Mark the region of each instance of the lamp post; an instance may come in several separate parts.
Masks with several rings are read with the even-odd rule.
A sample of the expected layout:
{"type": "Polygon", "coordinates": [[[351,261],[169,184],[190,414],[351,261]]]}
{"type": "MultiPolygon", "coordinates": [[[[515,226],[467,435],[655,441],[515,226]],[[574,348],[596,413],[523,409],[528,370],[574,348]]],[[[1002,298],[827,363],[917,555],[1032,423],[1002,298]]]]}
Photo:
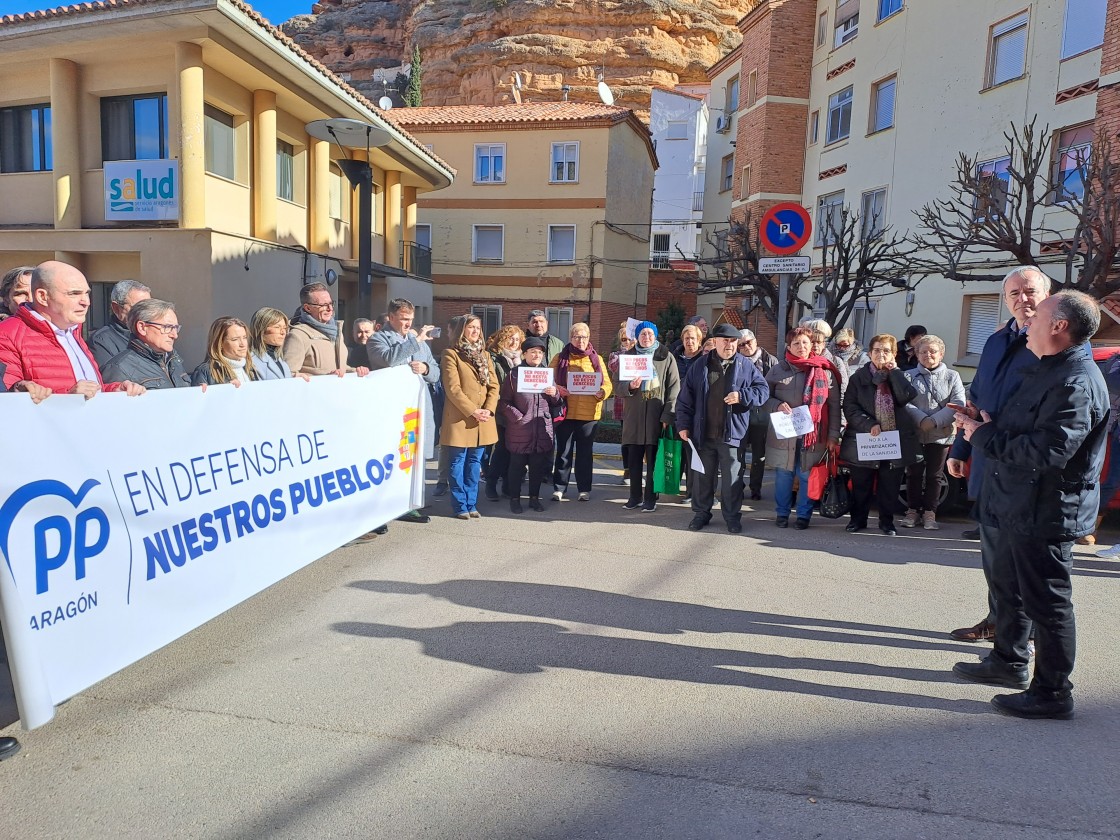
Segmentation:
{"type": "Polygon", "coordinates": [[[388,132],[371,124],[352,119],[338,118],[314,121],[306,125],[306,131],[314,138],[338,145],[340,149],[366,149],[366,160],[351,159],[348,154],[335,161],[351,185],[358,189],[359,202],[358,217],[358,317],[370,317],[372,290],[372,168],[368,160],[370,148],[387,145],[392,139],[388,132]]]}

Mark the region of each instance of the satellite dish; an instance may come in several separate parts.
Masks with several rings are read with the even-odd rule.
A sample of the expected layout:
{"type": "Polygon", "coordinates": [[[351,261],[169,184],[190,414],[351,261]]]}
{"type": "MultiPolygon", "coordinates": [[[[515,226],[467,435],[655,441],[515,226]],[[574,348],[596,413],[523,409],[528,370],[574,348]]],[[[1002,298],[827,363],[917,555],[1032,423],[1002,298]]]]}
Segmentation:
{"type": "Polygon", "coordinates": [[[393,106],[393,101],[389,96],[385,95],[378,100],[378,104],[381,109],[386,110],[391,110],[393,106]]]}
{"type": "Polygon", "coordinates": [[[392,137],[388,131],[359,120],[342,118],[317,120],[307,124],[305,128],[308,134],[317,139],[335,143],[344,148],[368,148],[388,145],[392,141],[392,137]]]}
{"type": "Polygon", "coordinates": [[[600,80],[597,86],[598,94],[602,102],[607,105],[614,105],[615,100],[613,93],[605,81],[600,80]]]}

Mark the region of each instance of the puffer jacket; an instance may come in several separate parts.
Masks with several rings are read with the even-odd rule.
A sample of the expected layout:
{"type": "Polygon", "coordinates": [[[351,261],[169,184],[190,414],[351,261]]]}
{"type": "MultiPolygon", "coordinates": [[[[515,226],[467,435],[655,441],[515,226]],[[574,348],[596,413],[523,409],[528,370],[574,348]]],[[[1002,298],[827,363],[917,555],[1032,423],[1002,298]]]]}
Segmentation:
{"type": "MultiPolygon", "coordinates": [[[[794,464],[799,438],[781,439],[777,437],[771,424],[768,429],[766,447],[766,461],[768,467],[790,471],[799,466],[799,471],[806,471],[822,461],[827,453],[827,443],[840,441],[841,430],[841,406],[840,385],[838,377],[826,370],[829,379],[827,428],[818,428],[816,441],[812,447],[802,447],[800,464],[794,464]]],[[[770,388],[770,398],[763,408],[769,424],[769,415],[778,411],[778,406],[784,403],[793,408],[804,404],[804,393],[807,374],[796,369],[787,360],[782,359],[768,371],[766,378],[770,388]]]]}
{"type": "MultiPolygon", "coordinates": [[[[554,427],[549,406],[559,403],[560,398],[539,393],[521,393],[517,391],[517,372],[515,367],[503,381],[500,390],[498,413],[504,420],[504,442],[510,452],[520,454],[531,454],[552,451],[554,446],[554,427]]],[[[523,363],[522,367],[532,367],[523,363]]]]}
{"type": "MultiPolygon", "coordinates": [[[[607,369],[607,360],[600,357],[600,365],[603,376],[602,388],[605,393],[603,400],[599,400],[592,394],[577,394],[567,396],[567,406],[566,419],[582,421],[601,420],[603,402],[612,394],[611,378],[607,369]]],[[[591,373],[595,372],[589,356],[573,352],[570,356],[569,371],[591,373]]],[[[557,354],[548,365],[558,371],[561,353],[557,354]]],[[[568,383],[557,381],[557,385],[564,386],[568,383]]]]}
{"type": "Polygon", "coordinates": [[[132,336],[127,326],[112,317],[109,323],[95,331],[90,337],[88,344],[99,367],[104,369],[112,359],[125,351],[130,343],[132,336]]]}
{"type": "Polygon", "coordinates": [[[102,375],[107,382],[119,382],[130,380],[143,386],[148,390],[171,389],[181,387],[191,387],[190,377],[185,371],[182,360],[176,352],[164,353],[155,350],[134,337],[125,350],[112,358],[105,366],[102,375]]]}
{"type": "Polygon", "coordinates": [[[947,407],[948,402],[958,405],[965,405],[964,387],[959,373],[942,363],[931,370],[921,364],[904,373],[917,391],[917,395],[913,401],[906,404],[905,409],[918,428],[919,441],[923,444],[951,444],[955,435],[953,424],[955,410],[947,407]],[[931,416],[936,424],[934,429],[926,431],[920,430],[920,422],[931,416]]]}
{"type": "MultiPolygon", "coordinates": [[[[51,324],[36,317],[28,305],[20,305],[17,313],[0,323],[0,363],[5,364],[4,383],[9,390],[18,381],[32,381],[57,393],[68,393],[77,383],[68,354],[59,341],[51,324]]],[[[122,383],[104,383],[94,358],[77,330],[75,337],[104,391],[109,392],[120,390],[122,383]]]]}

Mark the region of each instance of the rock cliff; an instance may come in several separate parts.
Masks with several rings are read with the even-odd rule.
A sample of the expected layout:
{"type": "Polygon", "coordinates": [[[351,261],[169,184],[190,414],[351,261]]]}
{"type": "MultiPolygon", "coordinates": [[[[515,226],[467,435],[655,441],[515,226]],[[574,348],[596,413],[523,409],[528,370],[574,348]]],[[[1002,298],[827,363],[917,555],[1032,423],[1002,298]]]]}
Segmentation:
{"type": "Polygon", "coordinates": [[[740,42],[736,22],[762,0],[319,0],[311,15],[296,16],[283,27],[302,47],[375,101],[384,93],[380,78],[394,79],[398,65],[407,61],[415,43],[423,56],[423,105],[496,104],[510,101],[513,72],[520,74],[524,100],[561,100],[563,84],[569,86],[572,101],[597,101],[597,75],[602,72],[619,105],[647,112],[652,87],[706,82],[705,70],[740,42]]]}

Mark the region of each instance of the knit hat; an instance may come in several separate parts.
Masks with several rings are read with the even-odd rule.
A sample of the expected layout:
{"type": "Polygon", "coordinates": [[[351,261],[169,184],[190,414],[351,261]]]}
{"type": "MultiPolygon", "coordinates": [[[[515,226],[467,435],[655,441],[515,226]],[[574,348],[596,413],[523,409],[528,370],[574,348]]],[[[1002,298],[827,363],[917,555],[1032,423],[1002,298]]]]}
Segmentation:
{"type": "Polygon", "coordinates": [[[647,320],[641,322],[635,327],[634,334],[635,339],[639,336],[644,329],[648,329],[652,330],[655,338],[659,337],[657,326],[652,322],[647,320]]]}
{"type": "Polygon", "coordinates": [[[523,342],[521,346],[522,353],[524,353],[531,349],[535,348],[543,350],[547,350],[546,343],[542,338],[535,336],[528,336],[523,342]]]}

